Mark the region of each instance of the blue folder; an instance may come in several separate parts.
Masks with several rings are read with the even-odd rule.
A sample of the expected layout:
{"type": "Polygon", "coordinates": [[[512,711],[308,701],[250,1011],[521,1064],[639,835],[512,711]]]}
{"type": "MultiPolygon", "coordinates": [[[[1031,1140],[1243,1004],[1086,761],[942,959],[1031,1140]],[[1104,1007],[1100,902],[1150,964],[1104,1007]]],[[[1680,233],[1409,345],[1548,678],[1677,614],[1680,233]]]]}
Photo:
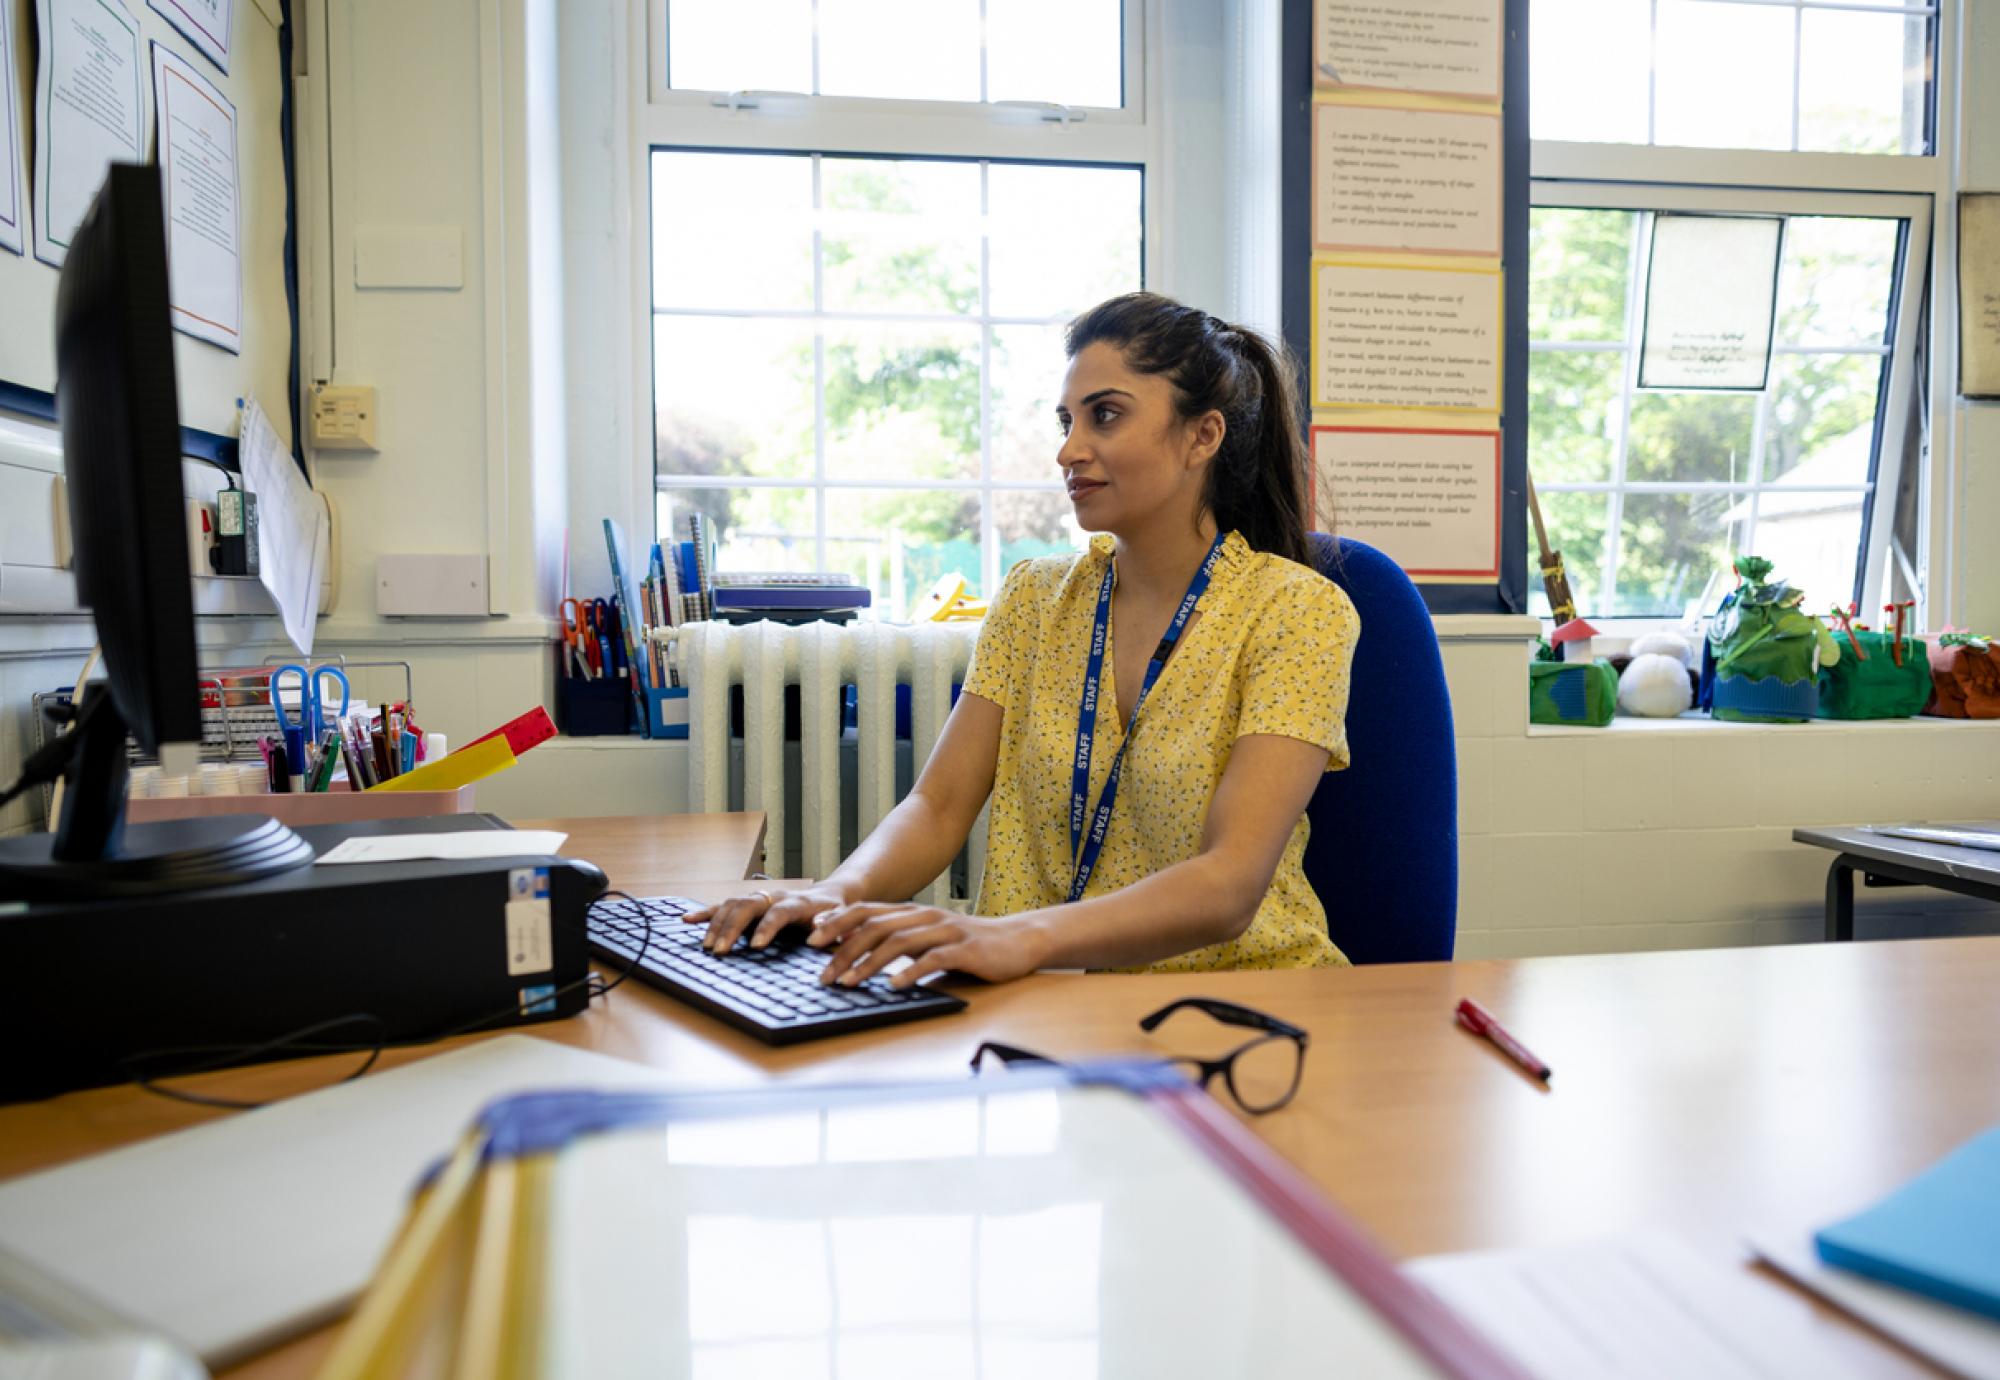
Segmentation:
{"type": "Polygon", "coordinates": [[[1815,1237],[1819,1254],[1824,1262],[1970,1310],[2000,1319],[2000,1126],[1973,1139],[1898,1190],[1861,1213],[1821,1230],[1815,1237]]]}

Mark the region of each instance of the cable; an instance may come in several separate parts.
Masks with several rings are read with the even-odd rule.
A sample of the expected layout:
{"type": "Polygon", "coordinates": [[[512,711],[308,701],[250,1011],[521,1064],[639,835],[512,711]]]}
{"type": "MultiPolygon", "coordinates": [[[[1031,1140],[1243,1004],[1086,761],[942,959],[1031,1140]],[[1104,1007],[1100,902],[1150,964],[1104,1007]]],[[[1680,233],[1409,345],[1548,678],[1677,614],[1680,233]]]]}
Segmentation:
{"type": "MultiPolygon", "coordinates": [[[[647,925],[644,930],[640,944],[632,960],[608,984],[599,979],[600,986],[593,995],[604,996],[622,984],[639,969],[650,950],[651,926],[647,925]]],[[[625,900],[644,912],[644,905],[642,901],[619,889],[608,888],[595,899],[599,901],[615,896],[625,900]]],[[[586,936],[588,931],[586,918],[586,936]]]]}
{"type": "MultiPolygon", "coordinates": [[[[55,736],[28,757],[15,781],[0,791],[0,806],[6,805],[32,787],[59,780],[75,748],[66,731],[58,730],[55,736]]],[[[100,654],[100,646],[93,645],[74,684],[72,701],[61,712],[68,718],[57,721],[62,722],[73,718],[82,699],[82,689],[100,654]]],[[[43,709],[51,718],[55,717],[55,701],[43,709]]],[[[56,811],[51,808],[48,828],[55,829],[56,811]]]]}
{"type": "Polygon", "coordinates": [[[367,1050],[368,1056],[360,1066],[328,1087],[358,1079],[375,1065],[386,1045],[380,1033],[371,1045],[322,1045],[306,1043],[308,1037],[327,1030],[358,1023],[370,1023],[380,1032],[384,1027],[378,1016],[365,1013],[353,1013],[321,1021],[255,1046],[192,1046],[150,1051],[121,1060],[120,1066],[134,1084],[157,1095],[194,1104],[236,1110],[257,1109],[269,1103],[210,1096],[163,1086],[154,1081],[159,1078],[191,1076],[221,1068],[255,1061],[255,1056],[287,1049],[326,1053],[353,1053],[367,1050]],[[216,1053],[211,1060],[168,1072],[148,1074],[133,1071],[133,1065],[149,1060],[205,1052],[216,1053]]]}
{"type": "Polygon", "coordinates": [[[186,454],[183,459],[211,465],[224,475],[229,489],[236,490],[239,486],[236,473],[232,471],[218,461],[205,456],[186,454]]]}
{"type": "MultiPolygon", "coordinates": [[[[317,1022],[259,1044],[244,1046],[185,1046],[143,1052],[118,1061],[130,1082],[146,1091],[178,1101],[233,1110],[253,1110],[271,1103],[216,1097],[161,1085],[159,1079],[185,1077],[257,1061],[257,1057],[289,1050],[296,1053],[341,1054],[366,1052],[368,1056],[355,1070],[325,1086],[355,1081],[370,1070],[386,1049],[422,1046],[469,1033],[521,1013],[518,1001],[436,1034],[388,1042],[379,1032],[387,1029],[374,1013],[353,1013],[317,1022]],[[316,1043],[310,1038],[331,1029],[363,1022],[372,1023],[379,1033],[372,1043],[316,1043]],[[215,1057],[189,1066],[153,1073],[136,1072],[134,1066],[149,1061],[207,1053],[215,1057]]],[[[535,1004],[553,1001],[579,988],[586,989],[586,1002],[606,996],[639,969],[650,949],[651,927],[646,925],[635,956],[607,983],[595,970],[538,998],[535,1004]]],[[[622,890],[606,889],[589,904],[617,896],[643,910],[643,903],[622,890]]],[[[586,905],[586,920],[581,929],[587,938],[589,932],[586,905]]]]}

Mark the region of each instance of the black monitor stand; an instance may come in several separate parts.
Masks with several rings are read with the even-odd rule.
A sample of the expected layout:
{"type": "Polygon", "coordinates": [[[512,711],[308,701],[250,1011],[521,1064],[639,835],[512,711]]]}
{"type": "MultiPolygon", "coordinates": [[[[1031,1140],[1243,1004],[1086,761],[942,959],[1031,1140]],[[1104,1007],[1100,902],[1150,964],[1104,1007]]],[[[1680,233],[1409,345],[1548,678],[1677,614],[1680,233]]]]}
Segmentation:
{"type": "Polygon", "coordinates": [[[129,768],[126,751],[127,726],[106,685],[95,683],[85,686],[72,730],[60,740],[71,745],[60,768],[65,787],[56,831],[0,840],[0,899],[33,901],[139,897],[228,885],[278,873],[311,863],[313,848],[286,826],[265,815],[230,815],[126,826],[125,802],[129,768]]]}

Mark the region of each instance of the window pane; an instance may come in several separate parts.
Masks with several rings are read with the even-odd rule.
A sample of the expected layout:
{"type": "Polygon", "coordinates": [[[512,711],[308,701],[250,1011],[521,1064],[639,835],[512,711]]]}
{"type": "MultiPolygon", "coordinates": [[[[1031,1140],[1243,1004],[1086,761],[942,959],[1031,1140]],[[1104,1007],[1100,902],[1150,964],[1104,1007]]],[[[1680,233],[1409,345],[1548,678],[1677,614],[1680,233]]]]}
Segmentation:
{"type": "Polygon", "coordinates": [[[1716,3],[1711,0],[1659,0],[1657,21],[1655,142],[1664,145],[1788,150],[1792,145],[1793,10],[1789,7],[1716,3]]]}
{"type": "Polygon", "coordinates": [[[813,331],[809,322],[696,316],[657,316],[654,320],[657,473],[675,475],[809,476],[814,468],[814,380],[813,331]]]}
{"type": "Polygon", "coordinates": [[[811,89],[811,34],[812,0],[667,0],[668,44],[668,79],[670,87],[725,91],[751,89],[805,92],[811,89]]]}
{"type": "Polygon", "coordinates": [[[1778,300],[1778,339],[1782,344],[1810,346],[1880,344],[1887,338],[1889,306],[1896,272],[1899,223],[1892,220],[1830,217],[1793,217],[1787,221],[1778,300]]]}
{"type": "Polygon", "coordinates": [[[1613,616],[1680,617],[1702,599],[1713,577],[1731,566],[1735,533],[1728,516],[1739,507],[1747,511],[1748,501],[1719,493],[1693,494],[1628,494],[1624,499],[1613,616]]]}
{"type": "Polygon", "coordinates": [[[819,54],[819,92],[829,95],[957,101],[980,101],[980,29],[978,0],[818,0],[819,54]]]}
{"type": "Polygon", "coordinates": [[[979,583],[982,571],[1032,555],[1076,549],[1080,538],[1054,462],[1061,441],[1053,415],[1066,367],[1062,327],[1081,308],[1141,285],[1142,175],[1136,168],[829,155],[786,157],[663,151],[655,157],[655,462],[662,480],[698,480],[700,488],[662,490],[654,516],[678,540],[675,516],[698,504],[715,522],[724,567],[849,570],[878,593],[871,618],[901,617],[949,569],[979,583]],[[732,212],[704,225],[687,208],[719,205],[732,212]],[[989,478],[1029,490],[982,489],[982,463],[989,478]],[[981,550],[982,530],[995,533],[995,550],[981,550]]]}
{"type": "MultiPolygon", "coordinates": [[[[999,549],[998,571],[1002,577],[1022,560],[1077,551],[1083,547],[1086,538],[1074,517],[1073,506],[1066,493],[1058,491],[997,491],[991,499],[999,549]]],[[[998,586],[983,592],[989,595],[998,593],[998,586]]]]}
{"type": "Polygon", "coordinates": [[[989,168],[990,310],[1000,316],[1067,318],[1111,296],[1141,287],[1140,253],[1142,244],[1141,173],[1136,169],[994,164],[989,168]]]}
{"type": "Polygon", "coordinates": [[[958,573],[975,586],[980,580],[979,540],[980,502],[975,492],[835,489],[827,492],[827,569],[849,573],[873,590],[878,619],[903,619],[946,571],[958,573]]]}
{"type": "Polygon", "coordinates": [[[978,328],[968,323],[911,326],[829,321],[825,336],[825,413],[827,472],[830,477],[894,482],[901,479],[974,479],[978,478],[980,345],[978,328]]]}
{"type": "MultiPolygon", "coordinates": [[[[1578,610],[1583,616],[1598,616],[1607,612],[1598,607],[1610,497],[1602,493],[1540,493],[1539,500],[1551,547],[1562,557],[1569,588],[1578,610]]],[[[1540,566],[1538,545],[1534,540],[1531,525],[1528,556],[1529,614],[1545,618],[1551,615],[1540,566]]]]}
{"type": "MultiPolygon", "coordinates": [[[[1608,497],[1547,492],[1552,485],[1614,481],[1627,344],[1611,310],[1626,300],[1626,260],[1615,268],[1600,212],[1541,207],[1531,212],[1529,456],[1550,520],[1551,538],[1564,552],[1583,613],[1607,616],[1680,616],[1733,583],[1727,559],[1744,550],[1767,556],[1817,604],[1850,599],[1885,367],[1902,225],[1892,218],[1831,215],[1787,218],[1779,283],[1777,337],[1767,388],[1759,393],[1652,390],[1630,394],[1623,479],[1636,484],[1767,484],[1754,503],[1751,493],[1623,494],[1615,580],[1605,590],[1599,572],[1608,497]],[[1620,346],[1609,350],[1553,349],[1556,343],[1595,343],[1600,331],[1620,346]],[[1579,248],[1595,234],[1602,242],[1594,255],[1579,248]]],[[[1532,560],[1530,586],[1536,612],[1546,609],[1532,560]]]]}
{"type": "Polygon", "coordinates": [[[1751,479],[1752,446],[1758,394],[1706,392],[1655,392],[1634,395],[1625,477],[1638,481],[1684,481],[1695,480],[1747,482],[1751,479]]]}
{"type": "Polygon", "coordinates": [[[828,311],[961,313],[977,311],[979,296],[980,169],[976,163],[905,160],[826,158],[820,163],[825,306],[828,311]]]}
{"type": "Polygon", "coordinates": [[[1030,100],[1077,106],[1121,107],[1123,100],[1122,5],[1116,0],[988,0],[986,18],[989,101],[1030,100]]]}
{"type": "Polygon", "coordinates": [[[1645,143],[1647,139],[1647,61],[1650,44],[1650,0],[1534,0],[1531,29],[1532,138],[1552,140],[1645,143]]]}
{"type": "MultiPolygon", "coordinates": [[[[1834,603],[1843,606],[1855,598],[1863,497],[1861,493],[1797,493],[1780,486],[1765,490],[1760,498],[1753,553],[1774,561],[1774,573],[1807,593],[1804,608],[1809,612],[1823,612],[1834,603]]],[[[1880,626],[1876,618],[1864,618],[1872,626],[1880,626]]]]}
{"type": "Polygon", "coordinates": [[[1923,107],[1927,86],[1927,19],[1912,16],[1809,9],[1802,14],[1801,45],[1799,147],[1818,151],[1922,154],[1925,150],[1923,107]]]}
{"type": "Polygon", "coordinates": [[[1764,469],[1766,481],[1781,478],[1793,484],[1866,484],[1873,445],[1874,423],[1883,362],[1881,356],[1779,355],[1774,363],[1764,469]]]}
{"type": "Polygon", "coordinates": [[[997,480],[1056,481],[1060,476],[1054,459],[1062,442],[1054,411],[1068,363],[1063,352],[1063,328],[1058,326],[999,326],[991,329],[992,347],[991,419],[993,428],[992,473],[997,480]]]}
{"type": "Polygon", "coordinates": [[[725,571],[809,571],[817,568],[814,541],[815,514],[812,490],[799,488],[713,489],[671,489],[658,492],[655,508],[662,540],[687,540],[687,514],[698,510],[709,519],[717,545],[717,569],[725,571]]]}
{"type": "Polygon", "coordinates": [[[1531,210],[1529,331],[1534,340],[1622,342],[1625,336],[1630,263],[1636,212],[1541,207],[1531,210]]]}
{"type": "Polygon", "coordinates": [[[1538,484],[1561,482],[1604,482],[1613,478],[1626,358],[1624,352],[1536,351],[1530,355],[1529,392],[1530,469],[1538,484]]]}
{"type": "Polygon", "coordinates": [[[655,152],[652,157],[653,301],[661,308],[810,309],[812,301],[812,169],[809,157],[672,152],[655,152]]]}

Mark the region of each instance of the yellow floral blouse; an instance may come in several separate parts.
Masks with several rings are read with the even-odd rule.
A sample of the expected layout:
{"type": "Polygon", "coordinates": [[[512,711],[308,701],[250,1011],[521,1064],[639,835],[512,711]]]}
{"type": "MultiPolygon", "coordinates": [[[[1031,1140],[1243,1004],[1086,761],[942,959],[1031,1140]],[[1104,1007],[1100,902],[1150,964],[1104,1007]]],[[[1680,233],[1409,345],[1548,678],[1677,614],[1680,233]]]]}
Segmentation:
{"type": "MultiPolygon", "coordinates": [[[[1111,821],[1086,897],[1111,892],[1198,854],[1207,808],[1239,735],[1275,733],[1328,749],[1330,771],[1348,765],[1344,718],[1359,618],[1344,592],[1312,569],[1250,548],[1239,534],[1230,532],[1193,625],[1185,632],[1143,707],[1111,821]]],[[[1064,902],[1073,874],[1068,821],[1077,718],[1098,590],[1114,546],[1109,536],[1097,536],[1085,554],[1024,561],[1010,572],[984,623],[963,690],[1001,706],[1004,718],[989,817],[988,854],[976,909],[980,914],[1003,915],[1064,902]]],[[[1336,965],[1347,962],[1328,936],[1323,908],[1301,870],[1310,824],[1301,815],[1251,925],[1240,937],[1150,965],[1149,972],[1336,965]]],[[[1117,711],[1113,649],[1107,644],[1088,800],[1093,811],[1126,728],[1117,711]]]]}

